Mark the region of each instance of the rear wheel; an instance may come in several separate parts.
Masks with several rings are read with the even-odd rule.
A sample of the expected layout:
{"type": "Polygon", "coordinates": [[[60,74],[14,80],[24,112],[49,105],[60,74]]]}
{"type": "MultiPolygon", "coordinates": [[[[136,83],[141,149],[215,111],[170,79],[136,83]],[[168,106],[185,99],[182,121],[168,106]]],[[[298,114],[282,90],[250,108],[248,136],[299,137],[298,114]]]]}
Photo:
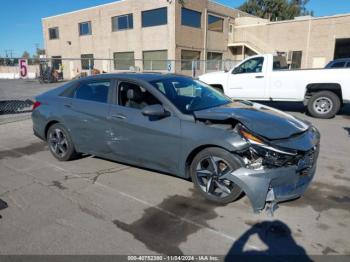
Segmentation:
{"type": "Polygon", "coordinates": [[[317,93],[316,93],[312,96],[308,102],[307,108],[311,116],[318,118],[328,119],[334,117],[339,111],[341,106],[341,102],[339,97],[334,93],[330,91],[322,91],[317,93]]]}
{"type": "Polygon", "coordinates": [[[242,190],[234,183],[226,178],[227,175],[238,169],[242,166],[240,162],[232,153],[220,148],[207,148],[197,154],[197,155],[192,162],[190,168],[190,174],[195,186],[204,197],[209,200],[221,204],[226,204],[236,200],[242,195],[242,190]]]}
{"type": "Polygon", "coordinates": [[[78,156],[77,152],[75,150],[73,142],[66,128],[61,124],[57,123],[57,124],[52,125],[49,129],[47,133],[47,142],[49,146],[49,148],[54,157],[58,159],[60,161],[68,161],[74,159],[78,156]]]}

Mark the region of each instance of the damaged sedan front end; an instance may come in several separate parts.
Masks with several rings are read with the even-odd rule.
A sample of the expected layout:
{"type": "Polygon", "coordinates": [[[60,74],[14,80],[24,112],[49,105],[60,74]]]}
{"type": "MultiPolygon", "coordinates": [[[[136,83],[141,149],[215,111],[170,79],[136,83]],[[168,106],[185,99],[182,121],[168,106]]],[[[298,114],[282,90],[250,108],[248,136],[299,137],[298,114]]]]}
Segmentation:
{"type": "MultiPolygon", "coordinates": [[[[247,131],[241,131],[243,135],[251,145],[247,151],[240,153],[247,167],[234,171],[228,179],[239,185],[244,191],[252,203],[253,209],[257,212],[265,207],[265,203],[269,204],[270,211],[274,211],[276,203],[300,197],[304,193],[314,176],[319,152],[319,142],[320,136],[318,131],[314,128],[311,128],[304,133],[288,139],[284,139],[289,145],[294,143],[296,149],[300,143],[302,143],[307,136],[313,144],[306,151],[284,148],[274,145],[272,140],[268,144],[260,140],[253,136],[249,136],[247,131]]],[[[283,140],[278,143],[283,145],[283,140]]]]}
{"type": "Polygon", "coordinates": [[[219,121],[221,127],[230,123],[232,127],[232,132],[239,134],[248,145],[245,149],[234,153],[240,156],[243,162],[242,167],[230,173],[225,175],[225,179],[231,181],[240,187],[249,199],[253,208],[254,212],[259,212],[265,208],[272,214],[277,207],[276,203],[298,198],[306,191],[315,174],[320,147],[320,134],[316,128],[305,122],[271,108],[254,103],[248,102],[236,102],[220,108],[202,111],[195,114],[197,119],[211,125],[216,126],[215,122],[219,121]],[[261,121],[261,118],[267,117],[268,113],[268,123],[261,121]],[[250,121],[255,118],[260,118],[260,121],[253,123],[250,121]]]}

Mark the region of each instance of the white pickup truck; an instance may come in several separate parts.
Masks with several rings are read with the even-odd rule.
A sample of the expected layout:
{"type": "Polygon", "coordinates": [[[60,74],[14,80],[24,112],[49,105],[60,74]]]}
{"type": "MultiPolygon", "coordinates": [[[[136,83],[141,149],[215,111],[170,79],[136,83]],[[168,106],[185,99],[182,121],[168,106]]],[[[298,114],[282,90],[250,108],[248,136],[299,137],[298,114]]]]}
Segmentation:
{"type": "Polygon", "coordinates": [[[310,114],[315,117],[320,118],[330,118],[334,117],[345,103],[350,103],[350,68],[346,69],[316,69],[294,70],[288,70],[285,62],[280,56],[266,55],[257,55],[248,58],[227,72],[217,72],[205,74],[199,77],[200,80],[218,89],[223,92],[228,96],[235,99],[239,99],[259,101],[280,101],[303,102],[310,114]]]}

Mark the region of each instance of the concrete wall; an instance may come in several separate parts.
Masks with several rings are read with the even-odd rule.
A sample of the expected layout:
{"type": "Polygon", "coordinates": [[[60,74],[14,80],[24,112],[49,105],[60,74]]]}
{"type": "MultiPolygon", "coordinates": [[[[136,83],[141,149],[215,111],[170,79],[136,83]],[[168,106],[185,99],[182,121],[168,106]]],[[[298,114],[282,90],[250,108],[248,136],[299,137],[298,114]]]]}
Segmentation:
{"type": "MultiPolygon", "coordinates": [[[[201,60],[207,60],[207,52],[214,52],[223,53],[223,60],[234,59],[233,55],[228,47],[229,37],[229,28],[230,24],[234,25],[235,19],[238,17],[251,16],[236,9],[229,8],[225,6],[206,0],[197,0],[195,1],[186,1],[185,8],[201,12],[202,15],[201,28],[195,28],[181,25],[181,5],[177,4],[175,17],[176,25],[176,59],[181,61],[181,51],[186,50],[201,51],[201,60]],[[207,17],[208,13],[224,19],[224,28],[223,32],[215,32],[207,29],[207,17]]],[[[206,64],[202,61],[201,68],[201,74],[203,71],[206,64]]],[[[180,63],[177,63],[177,71],[180,72],[180,63]]]]}
{"type": "MultiPolygon", "coordinates": [[[[0,66],[0,79],[18,79],[20,78],[19,71],[19,67],[17,66],[0,66]]],[[[29,65],[28,68],[28,78],[30,79],[34,79],[39,73],[39,66],[35,65],[29,65]]]]}
{"type": "MultiPolygon", "coordinates": [[[[48,57],[57,56],[61,56],[65,58],[80,58],[80,54],[94,54],[94,58],[108,58],[113,59],[113,52],[126,52],[131,51],[135,52],[135,59],[143,59],[143,51],[156,50],[168,50],[168,59],[175,59],[175,17],[170,14],[174,13],[175,5],[171,4],[164,0],[126,0],[79,11],[48,18],[42,20],[45,45],[48,57]],[[146,10],[164,7],[168,7],[168,24],[160,26],[145,28],[141,28],[141,11],[146,10]],[[134,28],[130,30],[112,32],[112,17],[122,15],[128,14],[133,13],[134,28]],[[78,23],[91,21],[92,27],[92,35],[84,36],[79,36],[78,23]],[[49,40],[49,28],[59,26],[59,39],[55,40],[49,40]]],[[[65,62],[65,74],[73,74],[81,70],[81,63],[78,61],[65,62]],[[72,71],[72,63],[74,68],[72,71]]],[[[109,72],[113,71],[113,64],[107,61],[95,61],[95,68],[109,72]]]]}
{"type": "Polygon", "coordinates": [[[234,42],[240,42],[251,43],[256,46],[264,53],[298,51],[302,51],[302,68],[308,68],[324,66],[328,61],[333,60],[335,48],[335,42],[337,38],[350,38],[350,15],[342,15],[338,16],[315,18],[307,18],[288,21],[265,23],[249,25],[235,25],[234,42]]]}

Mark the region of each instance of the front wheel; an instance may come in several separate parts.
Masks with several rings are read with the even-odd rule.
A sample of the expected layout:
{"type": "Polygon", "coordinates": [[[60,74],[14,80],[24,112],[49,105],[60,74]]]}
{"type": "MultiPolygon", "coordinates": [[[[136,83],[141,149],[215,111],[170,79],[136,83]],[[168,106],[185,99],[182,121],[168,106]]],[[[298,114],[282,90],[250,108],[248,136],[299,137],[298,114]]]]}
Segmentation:
{"type": "Polygon", "coordinates": [[[328,119],[334,117],[339,111],[341,106],[341,102],[339,97],[334,93],[330,91],[322,91],[317,93],[316,93],[312,96],[308,102],[307,109],[311,116],[318,118],[328,119]]]}
{"type": "Polygon", "coordinates": [[[190,174],[195,186],[204,197],[209,200],[221,204],[226,204],[235,201],[241,196],[242,192],[239,186],[227,179],[227,175],[238,169],[242,166],[241,162],[231,153],[223,149],[222,148],[212,148],[208,148],[198,153],[192,162],[190,168],[190,174]]]}

